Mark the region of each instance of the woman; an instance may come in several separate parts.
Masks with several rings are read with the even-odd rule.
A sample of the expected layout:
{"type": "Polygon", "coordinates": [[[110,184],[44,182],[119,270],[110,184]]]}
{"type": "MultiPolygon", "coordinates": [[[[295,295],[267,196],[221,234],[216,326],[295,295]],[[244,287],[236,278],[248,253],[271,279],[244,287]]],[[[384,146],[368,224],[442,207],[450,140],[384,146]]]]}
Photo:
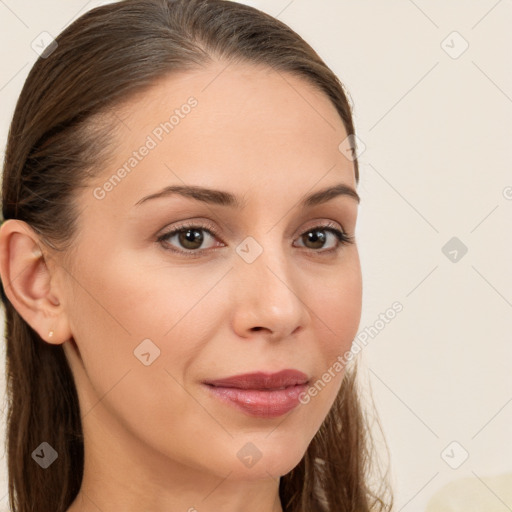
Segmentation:
{"type": "Polygon", "coordinates": [[[355,371],[346,361],[360,321],[362,284],[355,234],[359,174],[353,146],[354,129],[349,105],[341,84],[310,46],[284,24],[250,7],[220,0],[128,0],[91,10],[69,26],[43,54],[31,70],[17,104],[8,139],[3,180],[3,223],[0,233],[0,270],[7,321],[8,461],[10,501],[13,512],[165,511],[285,512],[386,510],[387,486],[373,489],[369,431],[356,394],[355,371]]]}

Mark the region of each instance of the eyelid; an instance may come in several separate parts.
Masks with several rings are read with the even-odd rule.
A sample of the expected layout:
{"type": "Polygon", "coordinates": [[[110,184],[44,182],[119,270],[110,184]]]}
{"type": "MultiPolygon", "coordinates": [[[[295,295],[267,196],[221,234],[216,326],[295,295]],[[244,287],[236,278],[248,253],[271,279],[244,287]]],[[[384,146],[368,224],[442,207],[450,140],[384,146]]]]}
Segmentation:
{"type": "MultiPolygon", "coordinates": [[[[179,230],[193,227],[198,228],[203,228],[218,237],[221,236],[214,223],[205,218],[206,219],[195,219],[178,222],[168,229],[163,227],[162,233],[156,236],[166,236],[170,233],[179,230]]],[[[301,228],[301,230],[294,233],[293,237],[295,238],[303,234],[310,229],[319,228],[327,228],[327,227],[339,230],[346,234],[348,233],[341,224],[331,220],[320,219],[318,220],[314,220],[307,223],[305,228],[301,228]]]]}
{"type": "Polygon", "coordinates": [[[321,219],[319,220],[314,220],[307,223],[305,228],[301,228],[294,236],[294,238],[303,234],[311,230],[319,228],[324,229],[330,228],[341,231],[341,232],[346,233],[346,232],[342,225],[337,222],[331,220],[321,219]]]}
{"type": "Polygon", "coordinates": [[[160,236],[166,236],[170,233],[181,230],[194,227],[203,229],[210,232],[219,238],[220,234],[214,224],[206,219],[199,219],[197,220],[190,220],[179,222],[173,225],[172,228],[166,229],[165,227],[163,232],[160,236]]]}

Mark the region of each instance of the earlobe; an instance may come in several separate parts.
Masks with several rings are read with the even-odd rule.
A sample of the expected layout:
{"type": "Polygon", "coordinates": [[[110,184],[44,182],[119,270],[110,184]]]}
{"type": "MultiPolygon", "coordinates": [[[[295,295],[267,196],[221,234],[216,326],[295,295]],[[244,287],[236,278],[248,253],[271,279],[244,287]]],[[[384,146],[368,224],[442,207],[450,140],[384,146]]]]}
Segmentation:
{"type": "Polygon", "coordinates": [[[47,265],[48,256],[44,257],[42,249],[42,243],[33,229],[25,222],[14,219],[5,220],[0,229],[0,275],[6,296],[21,316],[39,335],[44,340],[53,344],[62,343],[71,337],[66,313],[59,299],[60,291],[56,285],[57,279],[50,273],[58,268],[54,265],[47,265]]]}

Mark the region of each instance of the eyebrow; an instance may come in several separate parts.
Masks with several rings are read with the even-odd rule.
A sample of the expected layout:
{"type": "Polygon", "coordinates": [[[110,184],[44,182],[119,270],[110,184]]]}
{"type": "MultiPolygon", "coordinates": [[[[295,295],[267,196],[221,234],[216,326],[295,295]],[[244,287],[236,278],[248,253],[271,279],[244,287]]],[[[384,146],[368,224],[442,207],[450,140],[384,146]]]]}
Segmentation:
{"type": "MultiPolygon", "coordinates": [[[[198,186],[194,186],[170,185],[159,191],[144,197],[137,202],[134,206],[138,206],[152,199],[167,197],[176,194],[199,201],[206,203],[239,209],[243,209],[246,205],[245,201],[229,192],[198,186]]],[[[301,207],[311,207],[328,201],[339,196],[346,196],[354,199],[360,204],[360,197],[355,190],[346,184],[340,183],[313,193],[303,198],[298,205],[301,207]]]]}

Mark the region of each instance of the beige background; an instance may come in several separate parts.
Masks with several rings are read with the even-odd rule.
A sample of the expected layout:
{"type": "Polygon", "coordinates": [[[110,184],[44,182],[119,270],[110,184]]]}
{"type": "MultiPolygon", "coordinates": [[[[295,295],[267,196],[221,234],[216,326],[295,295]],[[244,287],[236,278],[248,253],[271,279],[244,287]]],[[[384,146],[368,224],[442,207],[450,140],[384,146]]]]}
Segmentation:
{"type": "MultiPolygon", "coordinates": [[[[364,300],[360,331],[377,325],[369,344],[360,353],[367,380],[371,386],[391,452],[397,511],[426,511],[445,512],[459,510],[512,511],[511,483],[512,467],[512,342],[512,243],[512,87],[511,50],[512,2],[508,0],[451,1],[375,0],[264,0],[247,2],[283,20],[308,40],[348,87],[354,104],[357,134],[366,148],[360,155],[361,179],[358,191],[362,197],[357,233],[363,270],[364,300]],[[397,300],[404,310],[383,327],[375,321],[397,300]],[[455,253],[441,248],[455,236],[469,251],[454,262],[455,253]],[[436,498],[431,498],[449,482],[454,482],[436,498]]],[[[3,153],[11,114],[25,78],[36,56],[30,44],[44,30],[56,36],[74,18],[102,2],[79,0],[0,0],[0,147],[3,153]]],[[[0,510],[7,510],[5,467],[0,470],[0,510]]]]}

